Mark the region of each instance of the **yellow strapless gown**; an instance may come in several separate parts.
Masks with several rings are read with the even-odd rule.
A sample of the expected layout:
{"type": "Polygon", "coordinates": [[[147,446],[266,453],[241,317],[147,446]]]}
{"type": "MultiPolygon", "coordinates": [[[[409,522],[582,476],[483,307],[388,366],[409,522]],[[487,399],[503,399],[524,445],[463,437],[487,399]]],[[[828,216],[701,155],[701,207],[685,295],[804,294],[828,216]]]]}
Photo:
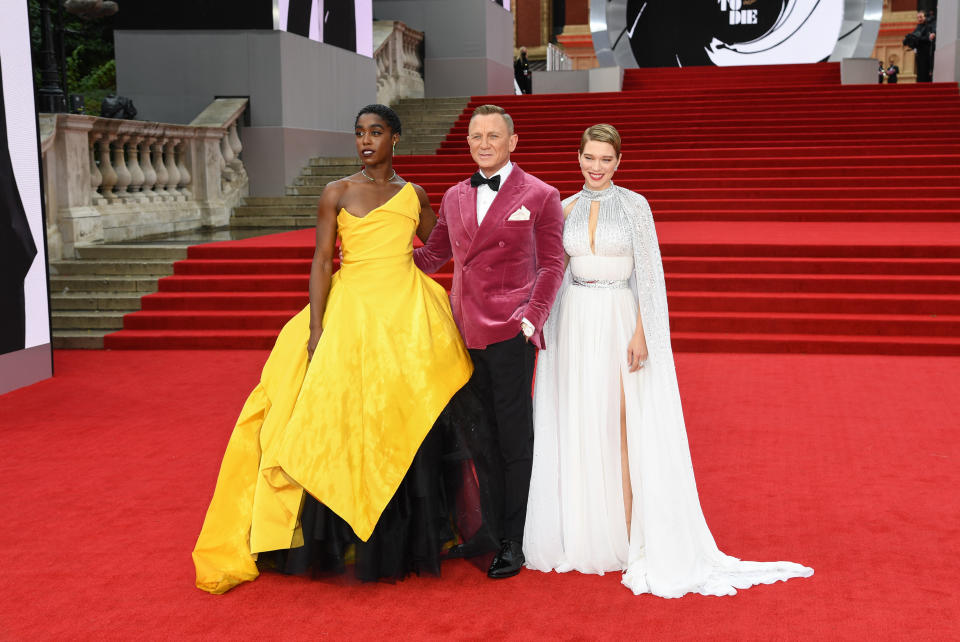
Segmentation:
{"type": "Polygon", "coordinates": [[[419,198],[408,182],[392,199],[360,219],[341,209],[337,221],[343,249],[342,266],[333,278],[323,322],[324,330],[312,360],[308,361],[309,305],[286,324],[266,362],[260,380],[243,407],[223,457],[217,485],[193,554],[197,588],[221,594],[239,583],[257,578],[256,553],[300,546],[303,542],[298,521],[304,490],[345,520],[361,540],[367,540],[407,471],[419,447],[448,401],[469,379],[473,366],[453,319],[445,290],[413,265],[412,238],[419,221],[419,198]]]}

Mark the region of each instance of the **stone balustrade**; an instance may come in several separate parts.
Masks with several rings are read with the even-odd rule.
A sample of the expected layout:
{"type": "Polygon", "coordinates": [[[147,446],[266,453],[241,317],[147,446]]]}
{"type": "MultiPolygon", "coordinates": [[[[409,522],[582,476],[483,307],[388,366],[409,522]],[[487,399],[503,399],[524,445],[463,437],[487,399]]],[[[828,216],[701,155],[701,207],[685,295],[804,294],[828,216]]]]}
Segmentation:
{"type": "Polygon", "coordinates": [[[204,227],[218,227],[228,224],[232,210],[248,192],[248,178],[239,154],[243,149],[237,132],[238,120],[248,105],[246,99],[217,99],[189,125],[110,119],[74,114],[40,114],[41,138],[47,218],[48,254],[54,259],[74,257],[76,246],[132,239],[204,227]]]}
{"type": "Polygon", "coordinates": [[[424,33],[408,27],[405,23],[398,21],[374,21],[374,42],[375,46],[374,59],[377,65],[377,101],[389,106],[404,98],[424,98],[423,55],[423,47],[424,33]]]}

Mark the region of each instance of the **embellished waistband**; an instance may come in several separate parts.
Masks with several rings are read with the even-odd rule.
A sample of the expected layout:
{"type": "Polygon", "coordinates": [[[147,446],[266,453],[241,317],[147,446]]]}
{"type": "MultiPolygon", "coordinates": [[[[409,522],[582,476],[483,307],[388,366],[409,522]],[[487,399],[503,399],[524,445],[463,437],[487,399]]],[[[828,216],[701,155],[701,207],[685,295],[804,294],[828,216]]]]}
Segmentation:
{"type": "Polygon", "coordinates": [[[589,288],[612,289],[619,289],[628,288],[629,284],[628,280],[604,280],[600,279],[594,280],[585,280],[574,276],[572,279],[572,285],[589,288]]]}

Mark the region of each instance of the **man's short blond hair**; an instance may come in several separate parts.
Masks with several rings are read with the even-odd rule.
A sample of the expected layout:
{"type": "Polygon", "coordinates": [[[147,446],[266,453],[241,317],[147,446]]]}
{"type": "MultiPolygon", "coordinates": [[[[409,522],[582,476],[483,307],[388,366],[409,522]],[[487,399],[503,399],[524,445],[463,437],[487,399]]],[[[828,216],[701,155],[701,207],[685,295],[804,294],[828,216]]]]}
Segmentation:
{"type": "Polygon", "coordinates": [[[477,106],[473,112],[470,119],[472,121],[474,117],[483,115],[498,114],[502,116],[507,126],[508,134],[512,136],[514,133],[514,125],[512,117],[500,106],[489,104],[477,106]]]}

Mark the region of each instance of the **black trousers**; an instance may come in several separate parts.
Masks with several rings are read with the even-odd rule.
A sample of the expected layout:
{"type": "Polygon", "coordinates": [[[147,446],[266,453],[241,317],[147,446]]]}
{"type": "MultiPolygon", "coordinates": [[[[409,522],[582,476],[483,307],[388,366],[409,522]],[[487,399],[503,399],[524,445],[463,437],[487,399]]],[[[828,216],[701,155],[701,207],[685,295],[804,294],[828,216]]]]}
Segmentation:
{"type": "Polygon", "coordinates": [[[490,345],[485,349],[469,349],[475,368],[469,384],[484,405],[490,422],[485,422],[492,434],[488,437],[497,444],[502,463],[504,496],[502,511],[502,538],[522,542],[531,472],[533,447],[532,386],[536,353],[536,348],[520,334],[514,338],[490,345]]]}
{"type": "Polygon", "coordinates": [[[932,82],[933,50],[930,43],[921,43],[916,52],[915,59],[917,82],[932,82]]]}

